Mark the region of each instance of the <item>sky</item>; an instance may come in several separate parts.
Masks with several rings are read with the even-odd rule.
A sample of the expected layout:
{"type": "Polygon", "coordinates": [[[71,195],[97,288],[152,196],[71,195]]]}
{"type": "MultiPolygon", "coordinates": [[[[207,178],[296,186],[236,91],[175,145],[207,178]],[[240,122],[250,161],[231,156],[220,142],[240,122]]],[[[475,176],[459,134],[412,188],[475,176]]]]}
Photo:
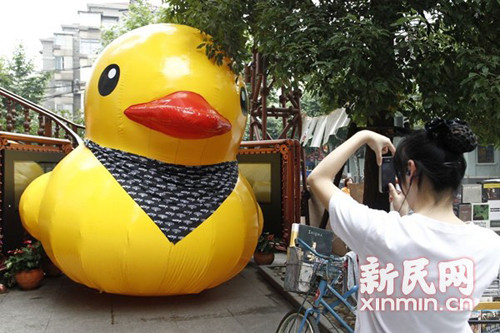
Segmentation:
{"type": "MultiPolygon", "coordinates": [[[[78,11],[87,9],[86,3],[93,3],[97,4],[108,3],[119,3],[128,2],[128,0],[18,0],[0,0],[0,57],[4,57],[11,58],[13,50],[20,42],[23,43],[27,56],[36,63],[41,63],[41,57],[40,53],[42,46],[40,39],[52,37],[54,32],[61,31],[61,25],[75,23],[78,19],[78,11]]],[[[161,1],[153,0],[152,4],[161,3],[161,1]]]]}

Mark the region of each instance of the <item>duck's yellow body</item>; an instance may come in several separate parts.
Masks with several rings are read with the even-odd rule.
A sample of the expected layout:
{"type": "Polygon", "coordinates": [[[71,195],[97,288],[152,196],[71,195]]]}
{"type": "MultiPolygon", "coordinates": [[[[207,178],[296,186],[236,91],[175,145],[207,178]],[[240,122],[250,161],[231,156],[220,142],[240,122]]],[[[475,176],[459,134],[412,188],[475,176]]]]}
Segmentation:
{"type": "MultiPolygon", "coordinates": [[[[196,293],[224,282],[240,272],[251,258],[262,228],[262,216],[250,186],[240,173],[233,190],[216,210],[196,228],[175,244],[169,240],[153,221],[86,146],[81,145],[60,162],[53,171],[38,178],[30,185],[21,198],[20,211],[24,226],[32,235],[40,240],[49,256],[60,269],[72,279],[85,285],[105,292],[133,295],[166,295],[196,293]]],[[[247,118],[240,100],[244,85],[225,65],[217,66],[205,57],[204,50],[196,47],[203,41],[199,30],[184,26],[163,24],[145,27],[123,36],[106,48],[96,63],[86,91],[86,115],[87,137],[101,146],[142,156],[169,164],[201,166],[234,161],[247,118]],[[193,123],[182,114],[173,114],[182,121],[173,122],[155,109],[145,115],[153,117],[153,121],[141,119],[143,110],[155,103],[177,98],[179,91],[183,92],[182,101],[174,105],[174,113],[185,100],[196,100],[195,105],[207,103],[210,116],[201,114],[202,121],[193,123]],[[118,72],[120,78],[114,88],[101,83],[103,73],[113,80],[118,72]],[[182,124],[186,121],[189,125],[184,136],[182,124]],[[111,64],[117,66],[115,71],[108,69],[111,64]]],[[[188,115],[192,113],[194,106],[188,105],[188,115]]]]}

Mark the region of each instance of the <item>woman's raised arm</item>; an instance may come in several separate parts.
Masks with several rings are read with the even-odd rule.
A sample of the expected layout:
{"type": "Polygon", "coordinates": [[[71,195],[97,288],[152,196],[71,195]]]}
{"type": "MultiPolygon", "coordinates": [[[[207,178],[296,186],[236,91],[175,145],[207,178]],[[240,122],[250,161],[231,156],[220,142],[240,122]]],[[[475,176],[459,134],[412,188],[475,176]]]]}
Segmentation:
{"type": "Polygon", "coordinates": [[[390,152],[394,155],[395,148],[389,138],[371,131],[363,130],[355,134],[339,146],[322,160],[310,174],[307,181],[310,186],[312,191],[327,210],[331,196],[341,191],[338,187],[334,185],[333,180],[335,176],[353,153],[366,143],[375,152],[377,160],[377,164],[380,165],[382,160],[382,155],[390,152]]]}

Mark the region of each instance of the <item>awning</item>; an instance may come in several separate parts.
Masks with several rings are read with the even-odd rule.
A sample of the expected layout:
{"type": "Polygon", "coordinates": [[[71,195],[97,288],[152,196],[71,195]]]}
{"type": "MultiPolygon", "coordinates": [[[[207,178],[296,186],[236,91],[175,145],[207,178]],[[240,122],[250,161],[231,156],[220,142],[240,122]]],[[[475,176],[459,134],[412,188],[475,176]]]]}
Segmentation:
{"type": "Polygon", "coordinates": [[[302,123],[302,134],[300,141],[303,146],[320,147],[326,143],[331,135],[335,135],[340,127],[343,127],[348,125],[350,121],[346,113],[344,108],[339,108],[324,116],[314,117],[304,116],[302,123]]]}

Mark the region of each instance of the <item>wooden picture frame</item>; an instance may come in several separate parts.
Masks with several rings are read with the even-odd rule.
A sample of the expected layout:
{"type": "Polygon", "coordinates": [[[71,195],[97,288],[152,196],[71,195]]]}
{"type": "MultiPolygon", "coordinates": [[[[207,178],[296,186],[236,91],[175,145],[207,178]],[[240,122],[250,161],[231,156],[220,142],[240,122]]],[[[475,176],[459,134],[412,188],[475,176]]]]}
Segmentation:
{"type": "Polygon", "coordinates": [[[271,164],[271,185],[270,202],[259,202],[264,218],[264,228],[263,230],[289,241],[291,227],[292,223],[300,223],[301,192],[300,189],[300,160],[301,148],[298,140],[286,139],[281,140],[251,141],[242,142],[239,150],[237,159],[240,164],[249,163],[260,164],[265,163],[271,164]]]}

